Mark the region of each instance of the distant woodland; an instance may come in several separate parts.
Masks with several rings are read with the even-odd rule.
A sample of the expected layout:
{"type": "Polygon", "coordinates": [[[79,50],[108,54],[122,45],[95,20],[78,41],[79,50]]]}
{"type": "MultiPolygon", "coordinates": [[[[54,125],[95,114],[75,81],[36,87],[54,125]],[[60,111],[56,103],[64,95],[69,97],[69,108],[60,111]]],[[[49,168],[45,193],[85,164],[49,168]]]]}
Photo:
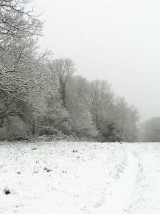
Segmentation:
{"type": "Polygon", "coordinates": [[[147,125],[143,125],[143,134],[139,130],[138,124],[139,120],[139,115],[135,107],[129,105],[124,98],[118,97],[113,93],[109,84],[105,81],[88,81],[83,77],[76,74],[76,68],[73,61],[69,58],[63,58],[55,59],[49,52],[39,53],[37,38],[42,35],[43,24],[37,17],[32,10],[30,12],[27,5],[31,0],[0,0],[0,140],[28,140],[42,136],[52,136],[58,139],[58,136],[64,138],[105,142],[125,141],[130,142],[138,141],[139,139],[146,140],[153,141],[147,135],[147,125]]]}

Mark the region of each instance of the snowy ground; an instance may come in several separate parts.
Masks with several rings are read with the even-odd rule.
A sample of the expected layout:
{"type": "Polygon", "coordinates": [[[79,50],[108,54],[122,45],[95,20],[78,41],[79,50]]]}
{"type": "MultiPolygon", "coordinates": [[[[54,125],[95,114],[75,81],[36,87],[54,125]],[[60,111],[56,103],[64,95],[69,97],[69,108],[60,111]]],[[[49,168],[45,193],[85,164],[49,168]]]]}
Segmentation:
{"type": "Polygon", "coordinates": [[[8,144],[0,143],[0,214],[11,214],[15,213],[20,214],[82,214],[104,214],[108,213],[113,214],[160,214],[160,144],[156,143],[138,143],[130,144],[125,143],[121,144],[117,143],[84,143],[60,142],[46,143],[35,144],[33,143],[26,144],[22,143],[8,144]],[[5,194],[6,189],[10,190],[10,194],[5,194]]]}

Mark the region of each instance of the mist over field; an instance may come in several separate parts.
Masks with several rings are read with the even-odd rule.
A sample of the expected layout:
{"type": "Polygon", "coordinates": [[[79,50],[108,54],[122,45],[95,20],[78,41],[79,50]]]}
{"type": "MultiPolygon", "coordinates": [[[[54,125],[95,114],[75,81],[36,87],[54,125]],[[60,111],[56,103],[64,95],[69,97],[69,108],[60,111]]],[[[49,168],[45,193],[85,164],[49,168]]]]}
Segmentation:
{"type": "Polygon", "coordinates": [[[140,112],[141,120],[146,120],[160,115],[160,101],[158,98],[160,95],[159,81],[160,77],[159,69],[160,70],[159,60],[160,52],[160,44],[159,39],[160,35],[159,22],[160,16],[159,12],[160,6],[160,2],[156,0],[151,0],[147,1],[143,0],[130,1],[122,0],[80,0],[61,0],[55,1],[47,0],[45,1],[39,0],[35,2],[36,4],[37,12],[42,13],[41,19],[46,21],[43,29],[44,37],[40,39],[41,44],[43,48],[52,49],[55,57],[71,57],[76,65],[77,73],[81,75],[89,80],[102,79],[109,82],[114,92],[119,96],[123,96],[131,104],[135,105],[140,112]]]}
{"type": "Polygon", "coordinates": [[[33,2],[29,0],[0,0],[0,214],[67,214],[110,214],[160,214],[160,172],[159,161],[160,142],[159,57],[160,52],[159,33],[159,11],[160,3],[156,0],[134,0],[111,0],[66,0],[44,1],[40,0],[33,2]]]}

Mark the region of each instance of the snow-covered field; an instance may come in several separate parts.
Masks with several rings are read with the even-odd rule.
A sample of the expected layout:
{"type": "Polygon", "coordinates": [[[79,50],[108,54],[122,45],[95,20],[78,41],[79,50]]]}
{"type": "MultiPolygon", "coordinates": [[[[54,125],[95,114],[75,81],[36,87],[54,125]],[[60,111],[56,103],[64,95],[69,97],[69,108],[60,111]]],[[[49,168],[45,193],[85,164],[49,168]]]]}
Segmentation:
{"type": "Polygon", "coordinates": [[[16,143],[12,144],[0,143],[0,214],[58,214],[123,214],[160,214],[160,143],[137,143],[131,144],[107,143],[61,142],[45,143],[16,143]]]}

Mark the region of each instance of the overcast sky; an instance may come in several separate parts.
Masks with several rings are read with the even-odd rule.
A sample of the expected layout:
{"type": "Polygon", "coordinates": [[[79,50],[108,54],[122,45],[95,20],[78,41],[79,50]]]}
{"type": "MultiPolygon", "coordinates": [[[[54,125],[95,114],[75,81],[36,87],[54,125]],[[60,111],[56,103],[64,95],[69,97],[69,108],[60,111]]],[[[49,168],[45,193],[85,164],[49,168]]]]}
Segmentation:
{"type": "Polygon", "coordinates": [[[42,46],[52,50],[56,57],[70,57],[76,65],[77,73],[82,75],[90,80],[95,79],[106,79],[111,85],[113,90],[117,95],[122,96],[131,104],[135,105],[139,111],[143,120],[156,116],[160,116],[160,0],[35,0],[37,11],[43,12],[42,18],[45,22],[43,32],[45,36],[41,41],[42,46]]]}

